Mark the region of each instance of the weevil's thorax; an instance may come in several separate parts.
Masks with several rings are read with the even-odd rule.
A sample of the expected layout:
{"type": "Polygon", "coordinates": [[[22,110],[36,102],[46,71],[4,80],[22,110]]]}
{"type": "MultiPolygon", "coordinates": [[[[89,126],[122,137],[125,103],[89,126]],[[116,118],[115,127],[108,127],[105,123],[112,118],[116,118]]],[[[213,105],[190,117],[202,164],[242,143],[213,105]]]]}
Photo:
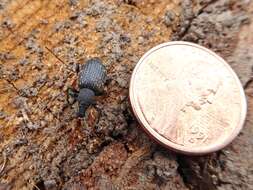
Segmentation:
{"type": "Polygon", "coordinates": [[[94,99],[95,95],[94,91],[86,88],[82,88],[79,93],[77,99],[77,100],[79,103],[80,104],[88,104],[86,105],[92,104],[94,103],[94,99]]]}

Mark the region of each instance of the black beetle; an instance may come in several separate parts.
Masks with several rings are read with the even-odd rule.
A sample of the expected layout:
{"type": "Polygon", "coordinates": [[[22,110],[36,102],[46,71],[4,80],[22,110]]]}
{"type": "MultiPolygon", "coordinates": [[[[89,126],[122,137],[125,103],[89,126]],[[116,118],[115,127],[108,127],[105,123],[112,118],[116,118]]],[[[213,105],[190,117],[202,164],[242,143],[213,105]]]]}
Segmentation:
{"type": "Polygon", "coordinates": [[[79,105],[79,109],[77,115],[79,117],[84,117],[86,109],[91,105],[95,103],[95,96],[101,95],[102,94],[104,90],[104,86],[107,79],[107,75],[105,66],[103,65],[101,60],[98,58],[90,58],[84,65],[80,66],[79,70],[78,81],[79,91],[78,91],[71,89],[72,91],[70,95],[76,100],[77,100],[79,105]]]}

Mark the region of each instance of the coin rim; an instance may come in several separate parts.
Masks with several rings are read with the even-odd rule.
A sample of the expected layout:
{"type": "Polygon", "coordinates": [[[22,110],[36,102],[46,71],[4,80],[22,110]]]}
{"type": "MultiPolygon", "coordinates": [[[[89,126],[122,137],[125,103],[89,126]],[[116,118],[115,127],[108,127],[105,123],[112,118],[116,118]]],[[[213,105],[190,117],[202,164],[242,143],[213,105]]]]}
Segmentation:
{"type": "Polygon", "coordinates": [[[146,132],[150,136],[156,141],[162,145],[177,152],[190,155],[200,155],[209,153],[214,152],[223,148],[230,144],[235,137],[239,134],[243,127],[246,118],[247,110],[247,105],[245,93],[241,83],[239,79],[236,74],[227,62],[222,58],[218,55],[212,51],[204,47],[194,43],[181,41],[175,41],[171,42],[168,42],[160,44],[152,48],[143,55],[136,65],[132,74],[130,82],[129,94],[130,102],[133,112],[138,121],[146,132]],[[225,66],[234,78],[236,82],[240,92],[241,102],[241,106],[240,119],[237,126],[234,127],[234,129],[229,136],[225,139],[221,143],[198,148],[196,147],[186,147],[177,144],[164,137],[154,130],[147,122],[141,110],[138,111],[138,105],[135,96],[136,98],[134,87],[135,81],[135,77],[141,64],[145,63],[144,60],[150,55],[156,51],[162,48],[169,46],[173,46],[174,45],[182,45],[191,46],[199,49],[205,51],[216,58],[219,61],[225,65],[225,66]]]}

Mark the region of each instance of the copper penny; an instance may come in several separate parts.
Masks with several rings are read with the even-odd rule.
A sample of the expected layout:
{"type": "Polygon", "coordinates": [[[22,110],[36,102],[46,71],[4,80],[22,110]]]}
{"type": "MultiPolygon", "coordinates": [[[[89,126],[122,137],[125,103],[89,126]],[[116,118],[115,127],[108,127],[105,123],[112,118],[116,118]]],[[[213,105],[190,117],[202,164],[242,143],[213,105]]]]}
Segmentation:
{"type": "Polygon", "coordinates": [[[130,101],[135,115],[141,125],[150,136],[163,145],[176,151],[186,154],[197,155],[204,154],[216,151],[228,145],[238,134],[242,128],[245,119],[247,107],[244,91],[238,78],[229,65],[219,56],[213,52],[201,46],[192,43],[178,41],[161,44],[151,49],[140,59],[135,68],[131,78],[130,89],[130,101]]]}

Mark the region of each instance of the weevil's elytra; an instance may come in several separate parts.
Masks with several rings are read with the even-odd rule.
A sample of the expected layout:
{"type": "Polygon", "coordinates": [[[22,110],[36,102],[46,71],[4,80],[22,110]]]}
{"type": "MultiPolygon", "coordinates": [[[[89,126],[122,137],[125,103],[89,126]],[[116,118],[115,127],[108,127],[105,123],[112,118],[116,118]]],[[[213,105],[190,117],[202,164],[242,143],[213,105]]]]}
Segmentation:
{"type": "Polygon", "coordinates": [[[89,59],[86,63],[81,69],[79,75],[79,87],[80,89],[84,88],[88,88],[94,91],[95,94],[98,95],[102,93],[104,89],[104,85],[106,80],[106,71],[105,67],[102,63],[100,59],[96,58],[91,58],[93,59],[89,59]]]}

